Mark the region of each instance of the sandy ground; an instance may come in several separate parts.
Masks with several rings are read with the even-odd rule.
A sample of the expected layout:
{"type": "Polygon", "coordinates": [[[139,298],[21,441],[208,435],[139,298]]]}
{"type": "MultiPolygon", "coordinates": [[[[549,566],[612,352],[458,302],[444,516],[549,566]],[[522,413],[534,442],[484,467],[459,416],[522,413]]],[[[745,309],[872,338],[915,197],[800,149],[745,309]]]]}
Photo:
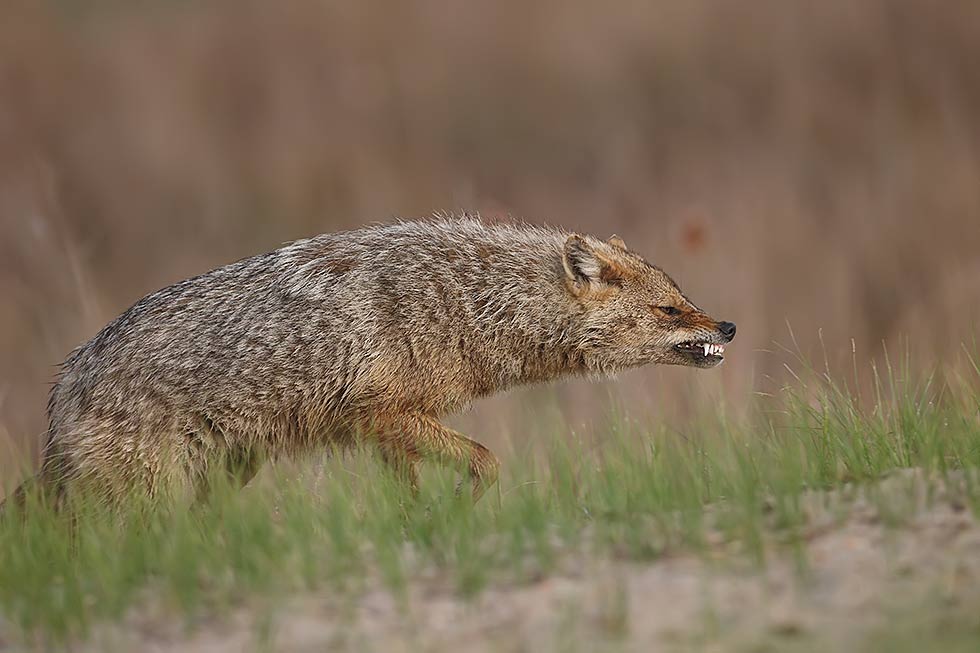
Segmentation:
{"type": "Polygon", "coordinates": [[[771,544],[764,567],[757,568],[719,542],[710,555],[671,555],[646,564],[624,561],[568,558],[560,573],[518,585],[492,586],[473,600],[463,600],[436,576],[412,583],[403,601],[380,589],[343,603],[325,592],[287,597],[272,609],[243,605],[227,616],[186,629],[161,614],[133,613],[124,624],[108,627],[80,650],[120,650],[209,652],[354,650],[359,651],[689,651],[878,650],[876,633],[904,628],[911,616],[971,620],[980,637],[980,525],[969,509],[950,496],[942,496],[902,524],[886,524],[870,503],[863,501],[841,522],[824,500],[814,501],[812,525],[806,536],[804,562],[787,547],[771,544]]]}

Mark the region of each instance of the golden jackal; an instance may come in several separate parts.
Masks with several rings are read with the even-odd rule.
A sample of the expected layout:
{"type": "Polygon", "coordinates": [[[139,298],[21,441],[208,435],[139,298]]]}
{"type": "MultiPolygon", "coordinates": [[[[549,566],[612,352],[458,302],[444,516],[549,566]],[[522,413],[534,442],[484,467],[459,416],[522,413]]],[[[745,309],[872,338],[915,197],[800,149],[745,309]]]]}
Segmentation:
{"type": "Polygon", "coordinates": [[[69,355],[48,402],[50,424],[39,482],[59,496],[77,486],[94,488],[108,498],[139,487],[156,496],[166,488],[199,492],[212,470],[226,468],[243,484],[253,476],[264,458],[317,446],[372,440],[387,463],[410,484],[416,484],[417,464],[426,457],[467,470],[476,496],[497,478],[499,461],[486,447],[440,424],[439,419],[476,399],[514,386],[576,374],[602,374],[650,363],[711,367],[721,362],[724,345],[735,336],[735,324],[713,320],[686,298],[669,276],[631,251],[616,236],[607,241],[550,228],[491,224],[466,216],[387,224],[303,240],[178,283],[143,298],[69,355]]]}

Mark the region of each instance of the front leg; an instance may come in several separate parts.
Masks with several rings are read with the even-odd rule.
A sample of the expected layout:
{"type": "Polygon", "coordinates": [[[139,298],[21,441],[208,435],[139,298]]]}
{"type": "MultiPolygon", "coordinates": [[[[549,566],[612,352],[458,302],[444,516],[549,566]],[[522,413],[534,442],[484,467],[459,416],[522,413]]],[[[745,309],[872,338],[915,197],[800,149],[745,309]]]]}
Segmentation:
{"type": "Polygon", "coordinates": [[[375,434],[383,458],[399,476],[406,479],[413,489],[417,487],[416,463],[421,459],[433,459],[442,464],[466,471],[471,481],[474,501],[478,499],[486,489],[495,483],[499,474],[499,460],[489,449],[457,432],[444,426],[432,417],[416,413],[402,413],[372,419],[370,430],[375,434]]]}

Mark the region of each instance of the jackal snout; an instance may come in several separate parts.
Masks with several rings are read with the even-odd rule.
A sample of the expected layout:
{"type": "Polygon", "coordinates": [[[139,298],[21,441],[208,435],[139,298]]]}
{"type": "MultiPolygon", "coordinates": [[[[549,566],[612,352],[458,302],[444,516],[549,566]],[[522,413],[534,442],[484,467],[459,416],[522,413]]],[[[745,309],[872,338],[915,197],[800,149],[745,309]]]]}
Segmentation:
{"type": "Polygon", "coordinates": [[[726,321],[716,321],[697,309],[689,315],[689,325],[676,330],[673,336],[681,341],[673,345],[670,358],[664,362],[700,367],[713,367],[724,361],[725,346],[734,339],[736,328],[734,323],[726,321]]]}

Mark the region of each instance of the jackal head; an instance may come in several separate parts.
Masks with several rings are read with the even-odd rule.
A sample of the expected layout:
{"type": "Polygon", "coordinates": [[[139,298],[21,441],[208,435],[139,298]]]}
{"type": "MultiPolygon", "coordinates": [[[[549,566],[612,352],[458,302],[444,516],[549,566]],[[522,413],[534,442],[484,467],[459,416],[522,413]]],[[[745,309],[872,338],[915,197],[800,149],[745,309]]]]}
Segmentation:
{"type": "Polygon", "coordinates": [[[714,320],[690,301],[667,274],[627,249],[624,242],[615,235],[605,242],[586,236],[570,235],[565,242],[562,255],[566,286],[579,310],[580,347],[589,365],[597,371],[612,371],[651,363],[683,365],[705,368],[713,367],[723,362],[724,346],[734,338],[736,327],[734,323],[714,320]]]}

